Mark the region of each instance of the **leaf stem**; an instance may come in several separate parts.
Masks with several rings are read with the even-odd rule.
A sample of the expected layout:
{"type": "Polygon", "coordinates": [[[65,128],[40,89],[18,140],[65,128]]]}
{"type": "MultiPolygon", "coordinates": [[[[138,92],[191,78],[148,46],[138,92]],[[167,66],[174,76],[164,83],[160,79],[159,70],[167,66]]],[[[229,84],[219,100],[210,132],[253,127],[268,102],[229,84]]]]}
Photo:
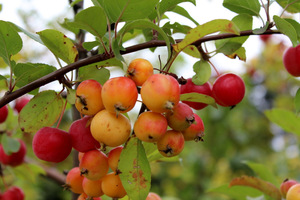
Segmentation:
{"type": "Polygon", "coordinates": [[[300,0],[296,0],[292,2],[288,4],[287,4],[280,15],[281,18],[282,16],[286,10],[287,10],[289,6],[293,5],[295,3],[299,2],[300,0]]]}

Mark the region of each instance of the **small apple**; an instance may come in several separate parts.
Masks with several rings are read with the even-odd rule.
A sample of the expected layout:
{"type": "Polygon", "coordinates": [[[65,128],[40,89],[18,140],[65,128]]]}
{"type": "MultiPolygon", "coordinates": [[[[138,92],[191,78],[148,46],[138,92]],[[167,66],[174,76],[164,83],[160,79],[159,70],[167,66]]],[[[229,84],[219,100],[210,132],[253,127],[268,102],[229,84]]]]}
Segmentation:
{"type": "Polygon", "coordinates": [[[3,193],[2,200],[24,200],[25,198],[25,197],[24,193],[22,189],[16,186],[12,186],[3,193]]]}
{"type": "Polygon", "coordinates": [[[15,103],[14,108],[19,114],[23,108],[30,100],[30,98],[26,96],[22,96],[24,97],[21,97],[15,100],[15,103]]]}
{"type": "Polygon", "coordinates": [[[20,147],[18,151],[10,154],[11,155],[8,155],[5,153],[3,148],[1,144],[0,146],[0,161],[2,164],[11,166],[15,167],[21,165],[24,161],[24,160],[26,153],[26,146],[24,142],[20,139],[17,140],[20,142],[20,147]]]}
{"type": "Polygon", "coordinates": [[[290,47],[284,52],[283,57],[283,62],[284,66],[288,72],[289,73],[293,76],[295,77],[299,77],[300,75],[300,45],[295,46],[297,47],[290,47]]]}
{"type": "Polygon", "coordinates": [[[8,114],[8,106],[6,105],[0,108],[0,123],[2,123],[6,121],[8,114]]]}
{"type": "Polygon", "coordinates": [[[290,187],[288,191],[287,190],[286,200],[300,200],[300,184],[298,184],[300,183],[296,184],[290,187]]]}
{"type": "Polygon", "coordinates": [[[283,181],[280,186],[280,190],[283,197],[286,198],[286,197],[288,190],[294,185],[299,183],[295,180],[289,179],[287,179],[283,181]]]}

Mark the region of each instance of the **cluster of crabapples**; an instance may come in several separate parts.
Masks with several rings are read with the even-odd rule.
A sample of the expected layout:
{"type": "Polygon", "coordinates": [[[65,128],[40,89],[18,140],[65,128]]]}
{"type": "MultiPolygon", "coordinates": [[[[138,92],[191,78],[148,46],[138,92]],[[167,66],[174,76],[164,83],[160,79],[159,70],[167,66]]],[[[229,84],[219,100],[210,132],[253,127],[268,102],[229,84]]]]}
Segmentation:
{"type": "Polygon", "coordinates": [[[283,198],[287,200],[300,200],[300,183],[298,181],[291,179],[287,179],[283,181],[280,186],[280,191],[283,198]]]}

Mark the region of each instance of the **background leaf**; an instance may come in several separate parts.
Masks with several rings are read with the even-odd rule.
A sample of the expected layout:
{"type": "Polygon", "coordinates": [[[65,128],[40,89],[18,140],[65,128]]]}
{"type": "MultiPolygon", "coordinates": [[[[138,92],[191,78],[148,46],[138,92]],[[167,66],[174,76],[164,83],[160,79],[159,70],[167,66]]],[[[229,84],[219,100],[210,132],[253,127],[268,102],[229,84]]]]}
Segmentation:
{"type": "Polygon", "coordinates": [[[51,126],[57,121],[60,116],[63,109],[63,99],[56,92],[51,90],[46,90],[48,91],[43,91],[38,94],[31,99],[21,111],[19,115],[19,125],[22,131],[28,133],[34,133],[43,127],[47,126],[51,126]]]}
{"type": "Polygon", "coordinates": [[[230,10],[239,14],[244,14],[242,13],[248,14],[254,16],[259,16],[259,14],[261,6],[259,2],[259,0],[246,0],[242,1],[238,0],[224,0],[223,2],[223,6],[230,10]]]}
{"type": "Polygon", "coordinates": [[[282,8],[286,8],[287,5],[290,4],[287,9],[286,10],[291,13],[296,13],[300,12],[300,2],[298,2],[291,4],[291,3],[295,1],[296,0],[276,0],[276,1],[282,8]]]}
{"type": "Polygon", "coordinates": [[[297,113],[299,114],[300,110],[300,88],[299,88],[296,93],[294,101],[295,103],[295,108],[297,113]]]}
{"type": "Polygon", "coordinates": [[[193,71],[196,73],[192,78],[193,83],[196,85],[202,85],[208,81],[211,76],[211,68],[210,64],[207,61],[201,60],[194,63],[193,67],[193,71]]]}
{"type": "Polygon", "coordinates": [[[140,200],[144,200],[147,196],[149,192],[151,184],[151,171],[149,163],[147,159],[143,145],[141,141],[135,137],[131,137],[124,147],[122,151],[120,156],[119,167],[118,167],[121,172],[120,177],[123,185],[130,199],[140,200]]]}
{"type": "Polygon", "coordinates": [[[12,154],[10,153],[14,153],[16,152],[20,149],[20,145],[21,145],[19,141],[15,138],[13,138],[6,135],[8,134],[3,134],[1,138],[1,142],[4,152],[8,155],[12,154]]]}

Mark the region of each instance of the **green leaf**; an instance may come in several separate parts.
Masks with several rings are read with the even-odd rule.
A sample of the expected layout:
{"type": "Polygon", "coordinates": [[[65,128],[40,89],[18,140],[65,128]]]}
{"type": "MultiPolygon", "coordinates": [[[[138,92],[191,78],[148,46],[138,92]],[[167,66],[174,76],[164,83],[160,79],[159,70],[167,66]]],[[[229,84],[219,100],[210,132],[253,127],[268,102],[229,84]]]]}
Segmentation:
{"type": "Polygon", "coordinates": [[[243,200],[248,199],[246,198],[250,196],[253,197],[257,197],[262,195],[262,192],[250,187],[239,186],[229,187],[229,185],[227,184],[214,188],[210,189],[206,192],[213,193],[217,193],[229,196],[230,197],[237,200],[243,200]]]}
{"type": "Polygon", "coordinates": [[[66,24],[74,28],[83,29],[89,32],[95,36],[101,38],[104,36],[107,30],[107,19],[104,11],[101,7],[97,6],[93,6],[85,9],[79,12],[75,17],[74,22],[69,22],[66,24]]]}
{"type": "Polygon", "coordinates": [[[96,80],[102,85],[109,79],[110,75],[110,71],[107,69],[103,67],[99,67],[99,68],[94,65],[92,66],[86,66],[79,69],[79,72],[78,81],[82,81],[90,79],[92,79],[96,80]]]}
{"type": "Polygon", "coordinates": [[[6,80],[6,77],[1,75],[0,76],[0,80],[6,80]]]}
{"type": "Polygon", "coordinates": [[[178,6],[177,6],[171,11],[185,17],[190,20],[196,25],[200,25],[199,24],[195,19],[191,17],[188,11],[182,7],[178,6]]]}
{"type": "Polygon", "coordinates": [[[171,51],[170,41],[168,37],[164,31],[161,28],[150,21],[148,20],[144,20],[140,19],[142,20],[136,20],[125,24],[123,28],[119,31],[120,37],[121,38],[123,37],[125,33],[129,32],[130,30],[137,29],[146,29],[148,28],[156,30],[163,38],[166,43],[168,50],[168,57],[170,57],[171,51]]]}
{"type": "Polygon", "coordinates": [[[254,188],[273,198],[275,200],[281,200],[281,194],[278,188],[269,182],[263,180],[256,177],[244,176],[239,177],[235,178],[230,182],[229,187],[238,186],[245,186],[254,188]]]}
{"type": "Polygon", "coordinates": [[[22,32],[30,38],[41,44],[43,44],[43,43],[38,34],[32,33],[15,24],[11,22],[9,22],[14,29],[19,32],[22,32]]]}
{"type": "Polygon", "coordinates": [[[275,15],[273,18],[274,21],[276,26],[279,31],[287,36],[288,36],[292,43],[294,47],[297,46],[297,33],[294,27],[287,21],[286,20],[279,17],[275,15]]]}
{"type": "Polygon", "coordinates": [[[48,126],[52,126],[59,118],[63,110],[63,99],[56,92],[51,90],[46,90],[48,91],[43,91],[38,94],[31,99],[21,111],[19,115],[19,125],[22,131],[28,133],[34,133],[43,127],[48,126]]]}
{"type": "Polygon", "coordinates": [[[159,0],[93,0],[94,5],[101,5],[101,6],[105,11],[108,17],[109,17],[110,23],[118,21],[125,21],[125,22],[134,20],[147,18],[152,12],[155,8],[159,0]]]}
{"type": "Polygon", "coordinates": [[[147,156],[149,162],[155,162],[153,161],[162,162],[178,162],[180,161],[179,156],[167,157],[163,156],[158,150],[157,148],[156,150],[147,156]]]}
{"type": "Polygon", "coordinates": [[[141,200],[145,200],[149,192],[151,185],[151,171],[149,163],[147,159],[143,145],[141,141],[135,137],[131,137],[124,147],[121,153],[118,167],[121,172],[120,177],[123,185],[130,199],[141,200]]]}
{"type": "Polygon", "coordinates": [[[201,58],[201,55],[199,51],[195,45],[191,45],[187,46],[186,48],[184,48],[183,52],[193,57],[197,58],[201,58]]]}
{"type": "Polygon", "coordinates": [[[297,33],[298,42],[300,39],[300,23],[293,19],[287,18],[283,19],[285,20],[293,26],[297,33]]]}
{"type": "MultiPolygon", "coordinates": [[[[14,73],[16,77],[16,86],[21,87],[22,87],[33,81],[46,75],[52,72],[56,71],[56,68],[52,66],[46,64],[34,63],[19,63],[15,66],[14,71],[14,73]]],[[[37,94],[38,90],[37,88],[36,90],[32,91],[31,94],[37,94]]]]}
{"type": "Polygon", "coordinates": [[[226,55],[230,58],[235,59],[237,56],[240,60],[245,61],[246,61],[246,51],[244,47],[240,47],[240,48],[230,55],[226,55]]]}
{"type": "Polygon", "coordinates": [[[275,108],[271,110],[267,110],[264,112],[268,119],[279,126],[284,130],[288,132],[294,133],[300,135],[300,118],[296,116],[293,112],[287,110],[276,108],[275,108]]]}
{"type": "Polygon", "coordinates": [[[62,33],[56,30],[51,29],[47,29],[37,33],[40,37],[46,47],[56,56],[61,59],[68,64],[70,64],[74,62],[78,59],[78,52],[76,48],[70,39],[62,33]]]}
{"type": "Polygon", "coordinates": [[[67,88],[67,99],[68,103],[73,104],[75,104],[76,96],[76,90],[75,90],[71,88],[67,88]]]}
{"type": "Polygon", "coordinates": [[[170,24],[170,22],[166,22],[168,23],[165,23],[163,27],[162,27],[165,32],[172,29],[173,30],[173,34],[176,33],[182,33],[187,34],[190,29],[191,29],[191,27],[184,25],[181,24],[177,22],[173,23],[175,24],[170,24]]]}
{"type": "Polygon", "coordinates": [[[20,179],[28,181],[33,183],[37,183],[37,179],[38,175],[46,175],[46,171],[40,165],[29,163],[25,163],[21,165],[13,168],[13,171],[14,175],[20,179]]]}
{"type": "Polygon", "coordinates": [[[70,31],[77,35],[78,33],[79,35],[80,29],[76,28],[73,28],[75,27],[69,25],[70,22],[72,22],[72,20],[67,18],[66,17],[62,23],[59,23],[61,27],[65,28],[65,29],[70,31]]]}
{"type": "Polygon", "coordinates": [[[100,42],[98,41],[93,41],[89,42],[85,42],[84,41],[83,46],[86,50],[90,51],[95,47],[100,45],[100,42]]]}
{"type": "Polygon", "coordinates": [[[20,149],[20,142],[15,138],[13,138],[6,135],[8,134],[3,134],[1,139],[1,143],[5,153],[8,155],[9,155],[16,152],[20,149]]]}
{"type": "Polygon", "coordinates": [[[244,161],[244,163],[248,165],[257,175],[259,177],[262,179],[271,183],[278,187],[279,187],[279,184],[275,175],[271,172],[269,167],[262,164],[256,163],[249,161],[244,161]]]}
{"type": "Polygon", "coordinates": [[[193,83],[196,85],[202,85],[208,81],[211,76],[211,68],[210,64],[207,61],[201,60],[194,63],[193,67],[193,71],[196,73],[192,78],[193,83]]]}
{"type": "Polygon", "coordinates": [[[180,100],[183,101],[189,101],[203,103],[213,105],[215,104],[215,99],[213,97],[206,95],[198,93],[196,93],[192,92],[194,93],[189,93],[181,94],[180,96],[180,100]]]}
{"type": "Polygon", "coordinates": [[[294,99],[296,112],[298,115],[300,112],[300,87],[297,91],[294,99]]]}
{"type": "Polygon", "coordinates": [[[259,14],[261,6],[259,2],[259,0],[242,0],[244,1],[238,0],[224,0],[223,2],[223,6],[230,10],[239,14],[244,14],[242,13],[248,14],[252,16],[259,16],[259,14]]]}
{"type": "Polygon", "coordinates": [[[69,5],[72,7],[78,3],[84,0],[75,0],[69,5]]]}
{"type": "Polygon", "coordinates": [[[291,13],[296,13],[300,12],[300,1],[297,2],[296,0],[276,0],[276,1],[281,7],[285,9],[287,5],[289,5],[286,10],[287,11],[291,13]],[[294,2],[296,3],[293,3],[294,2]]]}
{"type": "Polygon", "coordinates": [[[2,57],[4,61],[7,65],[10,65],[11,60],[11,56],[17,54],[22,48],[22,44],[23,46],[22,40],[17,31],[11,26],[9,22],[4,21],[0,20],[0,57],[2,57]]]}
{"type": "Polygon", "coordinates": [[[213,20],[202,25],[200,25],[195,28],[190,30],[190,31],[185,37],[182,41],[174,45],[173,46],[173,47],[176,52],[180,52],[181,51],[186,47],[190,45],[206,35],[218,32],[231,33],[238,35],[239,35],[239,30],[238,28],[232,21],[224,19],[216,19],[218,20],[213,20]]]}

